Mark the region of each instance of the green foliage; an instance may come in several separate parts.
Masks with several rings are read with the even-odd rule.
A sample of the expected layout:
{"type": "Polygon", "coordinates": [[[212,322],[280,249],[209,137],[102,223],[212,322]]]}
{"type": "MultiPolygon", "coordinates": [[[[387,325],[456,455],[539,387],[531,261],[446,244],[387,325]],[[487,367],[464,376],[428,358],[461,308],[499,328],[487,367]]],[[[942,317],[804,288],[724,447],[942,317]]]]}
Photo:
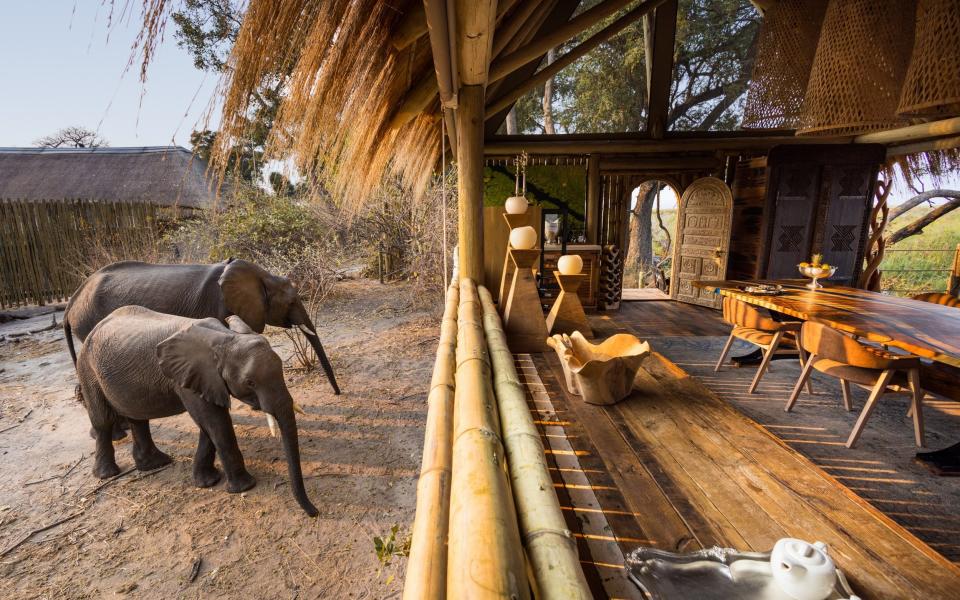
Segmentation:
{"type": "MultiPolygon", "coordinates": [[[[888,247],[880,267],[882,289],[896,295],[913,295],[918,293],[934,291],[945,291],[947,281],[955,250],[960,241],[960,211],[955,211],[942,217],[925,228],[923,233],[906,238],[895,244],[888,247]]],[[[893,231],[921,217],[932,209],[917,207],[888,224],[886,231],[893,231]]]]}
{"type": "Polygon", "coordinates": [[[389,566],[393,558],[397,556],[405,557],[409,555],[411,540],[410,536],[406,536],[401,540],[397,540],[400,525],[394,524],[391,528],[389,534],[385,536],[375,536],[373,539],[374,547],[377,557],[380,562],[382,567],[389,566]]]}
{"type": "Polygon", "coordinates": [[[241,3],[230,0],[183,0],[182,6],[172,13],[172,19],[177,28],[175,35],[179,47],[187,50],[193,57],[195,66],[198,70],[219,72],[224,69],[231,49],[235,41],[242,21],[243,11],[241,3]]]}

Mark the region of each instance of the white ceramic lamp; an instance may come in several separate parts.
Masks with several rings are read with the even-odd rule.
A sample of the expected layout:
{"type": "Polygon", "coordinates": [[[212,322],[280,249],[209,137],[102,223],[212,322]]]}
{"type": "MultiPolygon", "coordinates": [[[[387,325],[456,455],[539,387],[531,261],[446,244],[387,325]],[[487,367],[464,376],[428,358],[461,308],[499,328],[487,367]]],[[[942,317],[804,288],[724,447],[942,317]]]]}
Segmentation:
{"type": "Polygon", "coordinates": [[[533,227],[529,226],[525,226],[512,229],[509,236],[510,245],[514,248],[524,250],[531,249],[536,245],[537,239],[537,234],[533,227]]]}
{"type": "Polygon", "coordinates": [[[528,208],[528,200],[523,196],[511,196],[505,202],[505,209],[508,214],[525,214],[528,208]]]}
{"type": "Polygon", "coordinates": [[[557,262],[557,267],[561,274],[566,275],[576,275],[581,273],[583,266],[583,258],[579,255],[562,255],[557,262]]]}

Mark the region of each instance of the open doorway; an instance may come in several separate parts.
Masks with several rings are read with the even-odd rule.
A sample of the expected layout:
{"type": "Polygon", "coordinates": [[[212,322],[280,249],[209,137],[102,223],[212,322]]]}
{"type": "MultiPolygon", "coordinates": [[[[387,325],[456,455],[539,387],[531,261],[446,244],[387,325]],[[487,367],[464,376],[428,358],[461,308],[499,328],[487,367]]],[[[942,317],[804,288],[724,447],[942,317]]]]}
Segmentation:
{"type": "Polygon", "coordinates": [[[642,300],[664,300],[669,298],[670,276],[678,200],[678,193],[667,181],[651,179],[640,184],[631,192],[628,229],[626,239],[627,252],[624,266],[623,301],[642,300]]]}

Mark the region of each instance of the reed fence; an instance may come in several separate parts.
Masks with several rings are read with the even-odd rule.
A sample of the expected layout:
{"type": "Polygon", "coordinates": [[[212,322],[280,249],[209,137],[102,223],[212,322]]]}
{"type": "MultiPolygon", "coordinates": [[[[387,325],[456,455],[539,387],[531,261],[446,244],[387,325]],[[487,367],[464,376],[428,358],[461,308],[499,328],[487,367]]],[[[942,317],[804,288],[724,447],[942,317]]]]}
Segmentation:
{"type": "Polygon", "coordinates": [[[92,251],[107,249],[111,255],[126,258],[140,258],[143,249],[159,239],[160,219],[167,208],[145,203],[124,203],[78,199],[31,201],[0,199],[0,308],[32,304],[43,304],[65,300],[72,294],[90,269],[89,260],[92,251]]]}

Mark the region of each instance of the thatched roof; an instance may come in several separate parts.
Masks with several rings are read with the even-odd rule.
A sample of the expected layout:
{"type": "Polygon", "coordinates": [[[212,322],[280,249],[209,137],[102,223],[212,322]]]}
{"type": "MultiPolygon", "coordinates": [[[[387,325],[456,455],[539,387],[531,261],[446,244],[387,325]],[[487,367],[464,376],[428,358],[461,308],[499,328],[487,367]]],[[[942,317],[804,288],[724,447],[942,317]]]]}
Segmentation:
{"type": "Polygon", "coordinates": [[[216,202],[216,191],[210,184],[206,163],[183,147],[85,148],[0,148],[0,199],[41,200],[82,199],[145,203],[196,208],[208,208],[216,202]]]}

